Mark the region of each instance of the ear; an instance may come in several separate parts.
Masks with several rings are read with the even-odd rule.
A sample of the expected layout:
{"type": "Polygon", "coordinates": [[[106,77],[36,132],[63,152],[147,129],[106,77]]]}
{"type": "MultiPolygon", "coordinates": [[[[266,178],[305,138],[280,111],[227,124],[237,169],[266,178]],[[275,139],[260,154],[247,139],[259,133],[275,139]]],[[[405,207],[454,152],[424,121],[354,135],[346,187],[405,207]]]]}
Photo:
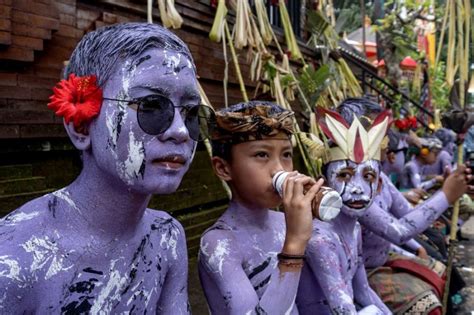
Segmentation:
{"type": "Polygon", "coordinates": [[[377,195],[381,193],[382,189],[383,181],[381,176],[379,174],[378,182],[377,191],[376,189],[377,195]]]}
{"type": "Polygon", "coordinates": [[[211,160],[212,166],[216,175],[222,180],[226,181],[230,181],[232,179],[230,167],[229,163],[225,160],[220,157],[215,156],[211,158],[211,160]]]}
{"type": "Polygon", "coordinates": [[[90,135],[82,133],[76,130],[72,122],[71,121],[68,125],[67,123],[63,121],[66,131],[74,146],[79,150],[83,151],[89,149],[91,145],[90,135]]]}

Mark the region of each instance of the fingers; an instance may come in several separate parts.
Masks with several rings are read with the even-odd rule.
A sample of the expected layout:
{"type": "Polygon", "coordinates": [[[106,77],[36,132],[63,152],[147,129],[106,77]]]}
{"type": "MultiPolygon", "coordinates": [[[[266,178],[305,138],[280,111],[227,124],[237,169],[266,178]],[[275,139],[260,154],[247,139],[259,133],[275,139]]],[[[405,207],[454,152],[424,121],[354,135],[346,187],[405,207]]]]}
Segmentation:
{"type": "Polygon", "coordinates": [[[324,183],[324,179],[320,178],[311,188],[311,189],[307,191],[305,195],[305,199],[309,199],[312,200],[317,192],[320,190],[324,183]]]}
{"type": "Polygon", "coordinates": [[[294,171],[289,174],[288,175],[284,182],[283,192],[284,199],[289,200],[291,200],[293,193],[294,180],[291,179],[298,175],[298,171],[294,171]]]}

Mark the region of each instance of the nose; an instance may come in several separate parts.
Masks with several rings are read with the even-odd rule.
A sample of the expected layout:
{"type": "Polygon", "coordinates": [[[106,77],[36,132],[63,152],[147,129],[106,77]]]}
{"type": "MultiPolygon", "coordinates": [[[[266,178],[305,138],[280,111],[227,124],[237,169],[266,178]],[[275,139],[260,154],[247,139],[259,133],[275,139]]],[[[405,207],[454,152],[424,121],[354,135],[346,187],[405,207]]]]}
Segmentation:
{"type": "Polygon", "coordinates": [[[176,143],[182,143],[187,141],[190,139],[188,130],[184,123],[183,118],[180,113],[179,108],[174,108],[174,117],[172,122],[169,128],[163,133],[158,136],[159,140],[163,142],[168,141],[172,141],[176,143]]]}
{"type": "Polygon", "coordinates": [[[354,194],[362,194],[363,192],[360,186],[358,185],[353,185],[350,190],[351,193],[354,194]]]}

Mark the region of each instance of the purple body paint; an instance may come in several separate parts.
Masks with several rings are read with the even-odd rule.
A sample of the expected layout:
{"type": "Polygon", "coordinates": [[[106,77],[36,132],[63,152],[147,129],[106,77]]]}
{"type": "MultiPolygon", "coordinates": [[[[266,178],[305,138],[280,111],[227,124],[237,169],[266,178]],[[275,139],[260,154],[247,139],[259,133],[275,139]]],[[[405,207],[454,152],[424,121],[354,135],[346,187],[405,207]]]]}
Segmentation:
{"type": "MultiPolygon", "coordinates": [[[[73,131],[72,124],[66,127],[74,144],[83,151],[83,170],[77,179],[67,187],[29,202],[0,221],[0,313],[68,313],[138,313],[153,312],[171,314],[189,313],[187,290],[187,254],[184,231],[181,225],[166,213],[146,208],[152,194],[166,194],[175,191],[191,162],[196,143],[190,139],[178,108],[169,130],[157,136],[148,135],[137,125],[137,113],[125,103],[104,100],[99,116],[90,123],[88,136],[73,131]]],[[[200,104],[194,68],[189,56],[176,49],[165,48],[175,46],[166,42],[141,50],[142,44],[133,44],[143,36],[148,44],[151,36],[164,40],[164,35],[173,38],[175,44],[180,41],[168,31],[156,25],[142,24],[118,25],[117,38],[103,37],[102,47],[124,38],[129,46],[101,58],[114,60],[112,67],[96,66],[104,97],[120,99],[132,99],[152,94],[165,94],[176,106],[200,104]],[[133,57],[123,57],[126,50],[135,50],[133,57]],[[105,79],[100,77],[102,71],[109,72],[105,79]]],[[[80,43],[72,60],[80,59],[77,54],[85,53],[80,43]]]]}
{"type": "Polygon", "coordinates": [[[211,312],[215,314],[298,314],[294,302],[300,276],[300,272],[291,272],[281,273],[278,267],[277,255],[282,249],[285,238],[285,219],[283,213],[269,210],[264,210],[257,216],[254,209],[249,209],[232,201],[229,208],[219,220],[202,236],[199,256],[199,273],[211,312]]]}
{"type": "Polygon", "coordinates": [[[368,309],[356,310],[356,303],[364,308],[368,307],[373,310],[372,314],[392,314],[370,287],[369,287],[362,257],[361,229],[357,219],[366,212],[377,192],[378,180],[380,166],[377,161],[371,160],[358,164],[348,160],[329,162],[326,172],[329,186],[339,192],[344,204],[339,215],[331,222],[314,221],[313,235],[307,247],[307,255],[306,264],[303,269],[297,297],[297,306],[301,314],[314,314],[315,310],[320,314],[363,314],[368,309]]]}
{"type": "Polygon", "coordinates": [[[367,211],[359,220],[363,227],[363,247],[364,261],[367,267],[374,268],[383,265],[387,260],[391,242],[398,245],[403,244],[422,232],[447,209],[449,205],[444,192],[440,191],[435,194],[429,199],[416,207],[412,208],[404,197],[385,175],[381,173],[382,185],[381,191],[367,211]]]}
{"type": "Polygon", "coordinates": [[[435,178],[423,181],[421,172],[422,172],[423,165],[417,157],[414,155],[410,162],[406,163],[403,170],[401,178],[401,188],[420,188],[426,190],[428,190],[435,186],[437,182],[435,178]]]}

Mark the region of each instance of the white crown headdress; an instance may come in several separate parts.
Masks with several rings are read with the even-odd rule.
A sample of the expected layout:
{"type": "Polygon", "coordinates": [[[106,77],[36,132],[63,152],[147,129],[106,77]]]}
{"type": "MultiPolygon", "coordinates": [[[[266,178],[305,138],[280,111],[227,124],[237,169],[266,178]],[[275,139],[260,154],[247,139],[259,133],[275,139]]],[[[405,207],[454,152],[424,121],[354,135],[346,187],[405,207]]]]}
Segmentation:
{"type": "Polygon", "coordinates": [[[317,118],[318,124],[325,135],[333,141],[337,146],[329,149],[329,158],[328,162],[333,161],[349,159],[357,163],[361,163],[368,160],[373,159],[380,160],[381,150],[381,144],[392,121],[391,110],[386,110],[380,113],[372,122],[370,128],[364,128],[358,117],[354,116],[354,120],[350,126],[339,113],[325,109],[321,107],[317,107],[317,118]]]}

